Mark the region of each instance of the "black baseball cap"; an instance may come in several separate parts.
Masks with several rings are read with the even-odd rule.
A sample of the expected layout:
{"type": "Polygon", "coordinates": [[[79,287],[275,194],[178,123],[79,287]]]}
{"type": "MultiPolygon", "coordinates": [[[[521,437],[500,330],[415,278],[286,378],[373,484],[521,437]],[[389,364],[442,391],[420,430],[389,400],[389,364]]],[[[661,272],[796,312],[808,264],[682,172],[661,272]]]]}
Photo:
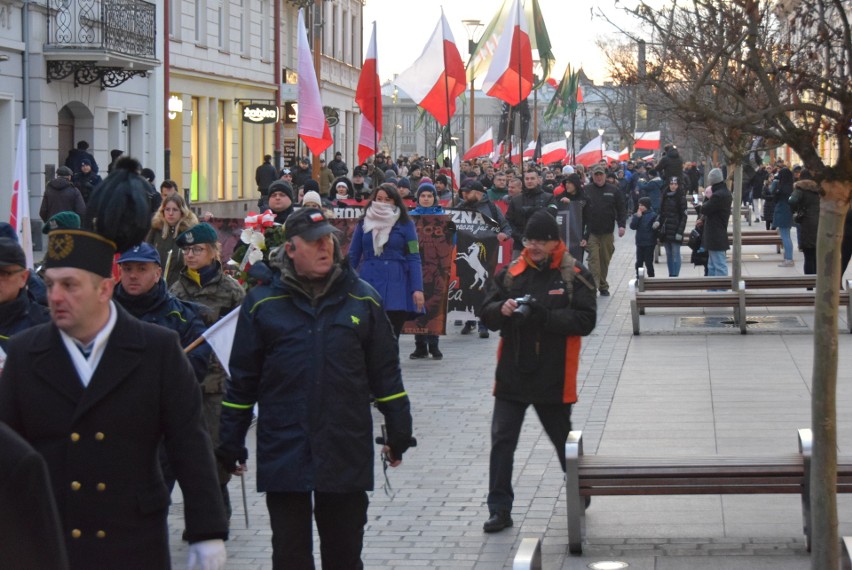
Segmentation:
{"type": "Polygon", "coordinates": [[[307,241],[315,241],[326,235],[339,232],[336,228],[329,223],[323,212],[314,208],[301,208],[289,217],[286,221],[284,231],[286,241],[298,236],[307,241]]]}
{"type": "Polygon", "coordinates": [[[19,266],[23,268],[27,266],[25,254],[18,242],[10,238],[3,237],[5,238],[0,238],[0,266],[19,266]]]}

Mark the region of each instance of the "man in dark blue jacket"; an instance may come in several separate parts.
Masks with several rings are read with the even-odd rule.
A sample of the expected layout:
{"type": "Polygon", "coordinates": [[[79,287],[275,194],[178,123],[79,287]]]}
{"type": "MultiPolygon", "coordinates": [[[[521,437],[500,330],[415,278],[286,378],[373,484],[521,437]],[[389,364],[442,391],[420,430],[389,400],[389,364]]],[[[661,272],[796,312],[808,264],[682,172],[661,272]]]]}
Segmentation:
{"type": "Polygon", "coordinates": [[[285,228],[285,243],[269,261],[276,273],[270,284],[252,288],[240,309],[220,425],[219,462],[232,473],[242,473],[247,456],[245,440],[256,402],[260,406],[257,427],[257,470],[258,492],[265,492],[272,530],[273,568],[313,568],[312,512],[319,532],[323,568],[363,568],[360,558],[368,504],[367,490],[373,490],[373,426],[370,401],[372,395],[387,424],[386,456],[392,467],[398,465],[410,444],[412,427],[409,401],[402,383],[396,339],[377,292],[341,259],[333,229],[321,211],[305,207],[288,218],[285,228]]]}
{"type": "MultiPolygon", "coordinates": [[[[202,316],[198,314],[197,307],[180,300],[169,292],[166,283],[162,278],[161,256],[151,244],[143,243],[123,253],[118,260],[121,276],[120,282],[116,286],[113,293],[114,300],[135,317],[145,322],[156,324],[177,332],[180,337],[181,345],[184,349],[200,337],[206,329],[202,316]]],[[[199,383],[203,382],[210,362],[211,350],[208,344],[203,343],[187,354],[199,383]]]]}
{"type": "Polygon", "coordinates": [[[5,359],[5,351],[9,337],[16,333],[31,327],[48,321],[50,317],[47,308],[34,302],[29,296],[27,288],[29,273],[26,267],[26,258],[21,246],[14,240],[3,236],[0,240],[0,373],[5,359]]]}

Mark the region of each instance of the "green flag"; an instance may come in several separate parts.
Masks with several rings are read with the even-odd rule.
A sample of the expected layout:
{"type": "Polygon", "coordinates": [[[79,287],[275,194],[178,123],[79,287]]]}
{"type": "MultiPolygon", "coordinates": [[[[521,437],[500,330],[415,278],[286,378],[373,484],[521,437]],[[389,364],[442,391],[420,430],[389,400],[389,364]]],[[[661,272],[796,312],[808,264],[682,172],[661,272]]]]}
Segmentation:
{"type": "Polygon", "coordinates": [[[505,25],[509,0],[504,0],[500,8],[483,32],[474,50],[471,54],[467,67],[467,78],[468,82],[473,81],[481,72],[485,71],[490,64],[500,36],[505,25]]]}
{"type": "Polygon", "coordinates": [[[539,89],[549,76],[555,63],[555,57],[552,51],[552,47],[538,0],[532,0],[532,2],[527,2],[525,8],[525,13],[529,24],[531,48],[538,51],[538,56],[541,67],[541,73],[533,89],[539,89]]]}
{"type": "Polygon", "coordinates": [[[576,112],[578,104],[577,97],[580,71],[573,72],[570,63],[566,68],[565,72],[558,86],[554,95],[544,113],[543,117],[545,121],[550,121],[555,118],[562,117],[569,113],[576,112]]]}
{"type": "MultiPolygon", "coordinates": [[[[486,27],[467,64],[467,78],[468,82],[472,81],[489,67],[506,22],[510,1],[504,0],[501,7],[486,27]]],[[[524,10],[528,25],[531,48],[538,51],[542,72],[534,88],[539,88],[550,74],[555,61],[555,57],[552,51],[552,47],[538,0],[527,1],[524,10]]]]}

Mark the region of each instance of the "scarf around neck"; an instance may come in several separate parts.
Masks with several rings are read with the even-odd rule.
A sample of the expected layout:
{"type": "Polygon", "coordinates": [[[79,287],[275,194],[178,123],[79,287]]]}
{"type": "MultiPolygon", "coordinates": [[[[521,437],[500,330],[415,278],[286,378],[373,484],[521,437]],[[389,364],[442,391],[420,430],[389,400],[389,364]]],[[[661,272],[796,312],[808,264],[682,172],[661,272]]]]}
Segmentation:
{"type": "Polygon", "coordinates": [[[366,212],[364,218],[364,233],[372,232],[374,254],[378,257],[382,255],[384,247],[388,240],[392,228],[398,220],[400,216],[400,211],[395,205],[381,202],[372,202],[366,212]]]}

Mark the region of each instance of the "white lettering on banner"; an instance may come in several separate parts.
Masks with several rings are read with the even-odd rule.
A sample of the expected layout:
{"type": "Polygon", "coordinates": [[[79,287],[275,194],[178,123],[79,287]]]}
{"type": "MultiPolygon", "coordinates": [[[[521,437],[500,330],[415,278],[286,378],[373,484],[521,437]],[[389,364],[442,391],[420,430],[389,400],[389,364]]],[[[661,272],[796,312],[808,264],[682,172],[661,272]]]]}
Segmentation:
{"type": "Polygon", "coordinates": [[[278,112],[276,108],[272,107],[245,107],[243,117],[251,121],[258,122],[271,119],[276,120],[278,119],[278,112]]]}

